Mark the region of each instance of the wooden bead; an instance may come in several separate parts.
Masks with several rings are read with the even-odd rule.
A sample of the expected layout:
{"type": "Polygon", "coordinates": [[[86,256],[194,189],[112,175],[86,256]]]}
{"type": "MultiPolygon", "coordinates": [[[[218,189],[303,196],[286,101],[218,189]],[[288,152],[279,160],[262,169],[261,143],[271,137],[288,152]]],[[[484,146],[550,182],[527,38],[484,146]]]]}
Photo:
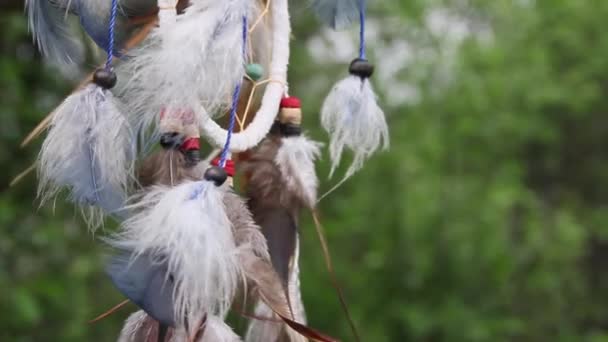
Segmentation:
{"type": "Polygon", "coordinates": [[[208,181],[212,182],[218,187],[224,184],[226,181],[228,177],[227,172],[222,168],[218,166],[212,166],[206,170],[204,175],[204,179],[208,181]]]}
{"type": "Polygon", "coordinates": [[[368,78],[372,76],[374,71],[374,65],[364,59],[357,58],[350,63],[349,69],[349,73],[353,75],[358,76],[362,78],[368,78]]]}
{"type": "Polygon", "coordinates": [[[96,70],[93,76],[93,82],[99,86],[105,89],[111,89],[116,85],[117,81],[117,76],[113,71],[102,68],[96,70]]]}

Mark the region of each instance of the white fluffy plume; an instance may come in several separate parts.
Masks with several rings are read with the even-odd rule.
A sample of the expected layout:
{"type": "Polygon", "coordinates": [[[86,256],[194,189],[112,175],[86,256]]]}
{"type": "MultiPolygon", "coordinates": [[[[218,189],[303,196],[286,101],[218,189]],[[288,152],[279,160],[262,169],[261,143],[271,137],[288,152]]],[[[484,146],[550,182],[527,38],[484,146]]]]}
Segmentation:
{"type": "MultiPolygon", "coordinates": [[[[38,162],[39,184],[38,194],[43,203],[52,198],[62,189],[67,188],[74,203],[85,208],[93,206],[103,209],[106,213],[117,214],[117,209],[122,207],[132,163],[133,155],[130,130],[111,93],[91,84],[67,98],[54,113],[48,134],[42,146],[38,162]]],[[[92,214],[86,217],[94,228],[97,224],[96,215],[92,214]]]]}
{"type": "Polygon", "coordinates": [[[389,149],[389,132],[383,111],[377,104],[376,97],[369,80],[351,75],[335,85],[324,102],[321,112],[322,126],[331,136],[330,147],[330,156],[332,163],[330,177],[334,173],[340,162],[344,148],[350,149],[354,154],[354,159],[347,171],[344,179],[350,178],[356,172],[361,169],[365,161],[380,148],[389,149]]]}
{"type": "Polygon", "coordinates": [[[170,22],[156,29],[140,48],[134,50],[129,58],[118,68],[123,82],[119,82],[117,90],[122,98],[128,99],[128,110],[135,115],[139,126],[144,130],[157,121],[159,113],[164,110],[172,111],[194,111],[198,113],[221,113],[230,106],[232,93],[236,84],[242,81],[244,73],[244,61],[242,52],[243,40],[243,17],[249,15],[253,1],[247,0],[199,0],[193,2],[184,14],[177,16],[175,22],[170,22]]]}
{"type": "Polygon", "coordinates": [[[174,293],[174,310],[178,326],[188,322],[191,337],[205,315],[224,317],[230,306],[242,274],[239,264],[238,252],[233,235],[231,224],[227,216],[223,201],[225,190],[207,181],[189,181],[172,188],[161,186],[153,187],[147,192],[131,207],[135,212],[134,216],[124,222],[121,233],[114,242],[115,247],[132,249],[136,254],[149,253],[152,257],[167,261],[169,274],[176,285],[174,293]]]}
{"type": "Polygon", "coordinates": [[[305,205],[311,208],[315,207],[317,199],[317,192],[319,183],[315,168],[315,161],[320,155],[320,151],[322,144],[311,140],[302,134],[301,136],[288,137],[281,139],[281,145],[277,152],[275,159],[275,163],[277,164],[289,191],[298,195],[305,205]]]}

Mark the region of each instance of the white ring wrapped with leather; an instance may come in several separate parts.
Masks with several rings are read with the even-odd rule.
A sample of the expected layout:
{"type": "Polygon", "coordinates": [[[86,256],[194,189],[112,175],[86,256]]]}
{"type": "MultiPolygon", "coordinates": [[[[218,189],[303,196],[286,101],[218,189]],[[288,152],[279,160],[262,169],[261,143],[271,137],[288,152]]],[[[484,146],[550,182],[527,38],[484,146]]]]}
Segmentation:
{"type": "MultiPolygon", "coordinates": [[[[270,129],[278,113],[281,100],[285,93],[288,66],[290,50],[289,45],[291,30],[288,6],[288,0],[270,0],[273,28],[273,37],[272,54],[269,77],[272,81],[267,84],[261,105],[253,120],[246,129],[241,132],[232,134],[230,152],[242,152],[256,146],[266,135],[270,129]]],[[[201,133],[213,147],[221,147],[225,144],[228,132],[205,114],[200,122],[201,133]]]]}
{"type": "Polygon", "coordinates": [[[159,26],[163,26],[172,22],[175,22],[177,14],[177,8],[176,8],[178,0],[157,0],[157,5],[159,9],[158,18],[159,16],[159,26]]]}

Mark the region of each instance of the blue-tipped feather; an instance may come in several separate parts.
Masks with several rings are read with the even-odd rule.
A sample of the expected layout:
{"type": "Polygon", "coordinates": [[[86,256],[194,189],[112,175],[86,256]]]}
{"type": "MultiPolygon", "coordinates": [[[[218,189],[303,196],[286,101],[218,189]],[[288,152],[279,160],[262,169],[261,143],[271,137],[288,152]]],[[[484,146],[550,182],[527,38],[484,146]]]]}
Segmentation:
{"type": "Polygon", "coordinates": [[[106,271],[119,291],[142,309],[150,316],[161,323],[168,326],[173,326],[175,325],[173,308],[174,304],[172,295],[175,285],[168,273],[167,261],[155,261],[149,255],[145,254],[140,255],[133,258],[131,253],[125,251],[111,259],[106,271]]]}
{"type": "Polygon", "coordinates": [[[311,0],[311,5],[319,18],[325,23],[335,29],[342,29],[350,25],[359,18],[359,9],[358,0],[311,0]]]}
{"type": "Polygon", "coordinates": [[[25,4],[29,20],[29,26],[35,41],[43,55],[58,63],[67,64],[77,61],[81,58],[77,40],[73,37],[65,18],[68,10],[67,3],[63,6],[58,1],[58,4],[52,3],[48,0],[26,0],[25,4]]]}

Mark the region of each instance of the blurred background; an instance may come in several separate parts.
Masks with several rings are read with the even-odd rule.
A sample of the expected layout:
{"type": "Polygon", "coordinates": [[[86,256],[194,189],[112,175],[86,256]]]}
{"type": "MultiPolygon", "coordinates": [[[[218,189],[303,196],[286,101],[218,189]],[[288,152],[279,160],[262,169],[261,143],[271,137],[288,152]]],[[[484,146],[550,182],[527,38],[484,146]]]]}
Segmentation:
{"type": "MultiPolygon", "coordinates": [[[[378,67],[374,82],[389,121],[392,138],[391,151],[376,155],[361,172],[321,203],[321,210],[336,268],[353,315],[365,341],[608,341],[608,231],[605,226],[608,216],[608,41],[605,37],[608,1],[550,0],[370,0],[369,30],[370,58],[378,67]]],[[[35,173],[9,188],[10,180],[34,162],[41,140],[23,149],[19,142],[96,65],[101,53],[91,53],[83,65],[63,70],[44,62],[31,43],[21,1],[1,0],[0,13],[0,341],[115,341],[125,317],[136,308],[131,306],[94,325],[88,321],[123,300],[103,273],[103,249],[98,237],[88,234],[76,210],[62,201],[38,209],[35,173]]],[[[356,28],[338,33],[322,28],[302,4],[295,4],[290,91],[304,100],[306,127],[316,140],[328,141],[318,126],[318,110],[331,85],[345,75],[347,64],[356,54],[356,28]]],[[[345,341],[352,340],[346,321],[330,283],[311,219],[305,214],[302,230],[302,287],[311,325],[345,341]]],[[[325,191],[338,180],[327,180],[327,155],[318,167],[325,191]]]]}

